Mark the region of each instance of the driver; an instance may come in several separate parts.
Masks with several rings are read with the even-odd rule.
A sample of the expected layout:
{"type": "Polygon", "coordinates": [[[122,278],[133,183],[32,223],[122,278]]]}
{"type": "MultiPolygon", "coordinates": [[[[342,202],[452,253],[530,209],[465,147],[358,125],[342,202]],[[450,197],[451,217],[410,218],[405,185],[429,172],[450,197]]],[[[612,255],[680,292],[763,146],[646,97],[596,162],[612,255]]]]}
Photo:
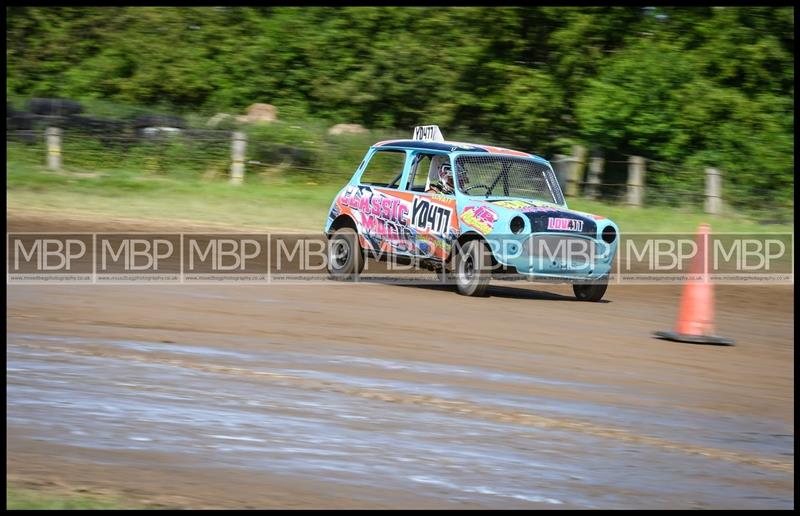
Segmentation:
{"type": "Polygon", "coordinates": [[[430,191],[443,194],[447,194],[449,195],[454,193],[454,185],[452,169],[449,163],[445,162],[440,167],[438,172],[439,182],[430,184],[430,191]]]}

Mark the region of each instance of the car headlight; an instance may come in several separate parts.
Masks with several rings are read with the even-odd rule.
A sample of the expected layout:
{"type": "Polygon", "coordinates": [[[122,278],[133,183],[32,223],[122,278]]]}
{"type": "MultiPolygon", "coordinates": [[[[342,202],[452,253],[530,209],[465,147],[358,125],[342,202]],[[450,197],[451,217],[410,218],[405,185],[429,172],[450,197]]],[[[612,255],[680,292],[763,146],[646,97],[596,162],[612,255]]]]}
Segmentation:
{"type": "Polygon", "coordinates": [[[617,237],[617,233],[613,226],[608,226],[603,229],[601,237],[603,241],[609,244],[613,243],[617,237]]]}
{"type": "Polygon", "coordinates": [[[525,224],[524,219],[520,216],[515,216],[510,222],[510,229],[512,233],[517,234],[522,233],[525,228],[525,224]]]}

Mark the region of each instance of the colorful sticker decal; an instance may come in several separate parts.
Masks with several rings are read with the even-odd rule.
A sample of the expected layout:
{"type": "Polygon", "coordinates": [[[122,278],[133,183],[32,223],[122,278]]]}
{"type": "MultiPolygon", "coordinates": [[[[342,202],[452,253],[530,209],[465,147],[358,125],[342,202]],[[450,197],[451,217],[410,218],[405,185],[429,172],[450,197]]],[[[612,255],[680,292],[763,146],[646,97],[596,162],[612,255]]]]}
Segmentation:
{"type": "Polygon", "coordinates": [[[472,144],[463,142],[450,141],[446,143],[452,144],[451,151],[452,152],[456,151],[460,149],[468,149],[466,150],[478,149],[479,147],[472,144]]]}
{"type": "Polygon", "coordinates": [[[451,250],[452,246],[452,239],[448,240],[440,238],[436,238],[431,241],[433,248],[432,254],[438,256],[448,256],[451,250]]]}
{"type": "Polygon", "coordinates": [[[583,228],[583,221],[574,219],[549,217],[548,219],[547,230],[571,231],[580,232],[583,228]]]}
{"type": "Polygon", "coordinates": [[[460,150],[471,150],[476,148],[476,147],[469,145],[465,144],[461,144],[456,146],[451,146],[450,152],[454,152],[460,150]]]}
{"type": "Polygon", "coordinates": [[[523,152],[510,149],[486,145],[481,145],[481,147],[491,153],[501,154],[505,154],[517,156],[529,157],[532,156],[528,153],[523,152]]]}
{"type": "Polygon", "coordinates": [[[452,209],[437,203],[431,201],[433,200],[417,196],[413,201],[411,220],[411,225],[419,230],[425,231],[428,230],[434,233],[443,234],[447,231],[452,213],[452,209]]]}
{"type": "Polygon", "coordinates": [[[342,205],[358,212],[356,219],[366,237],[374,236],[386,241],[401,249],[405,248],[408,235],[405,227],[409,209],[407,203],[402,199],[387,196],[368,188],[348,188],[340,199],[342,205]]]}
{"type": "Polygon", "coordinates": [[[492,202],[493,205],[501,206],[506,208],[513,209],[521,209],[525,208],[530,207],[534,204],[532,201],[518,200],[502,200],[492,202]]]}
{"type": "Polygon", "coordinates": [[[544,206],[531,206],[520,210],[524,213],[528,213],[549,212],[555,212],[560,210],[556,207],[544,206]]]}
{"type": "Polygon", "coordinates": [[[341,209],[339,200],[337,198],[337,201],[332,208],[329,214],[329,218],[332,220],[336,219],[340,214],[341,213],[341,209]]]}
{"type": "Polygon", "coordinates": [[[442,241],[454,237],[457,220],[454,216],[456,201],[452,198],[433,199],[429,196],[422,196],[407,192],[382,189],[359,185],[347,187],[337,199],[333,212],[347,214],[356,222],[362,246],[375,251],[405,254],[415,254],[428,257],[446,258],[450,243],[442,241]]]}
{"type": "Polygon", "coordinates": [[[461,219],[464,223],[484,234],[486,234],[492,231],[494,223],[498,220],[498,216],[496,212],[487,206],[469,206],[462,211],[461,219]]]}
{"type": "Polygon", "coordinates": [[[429,233],[427,234],[420,235],[416,243],[418,254],[428,257],[433,256],[446,256],[449,254],[452,244],[445,239],[429,233]]]}

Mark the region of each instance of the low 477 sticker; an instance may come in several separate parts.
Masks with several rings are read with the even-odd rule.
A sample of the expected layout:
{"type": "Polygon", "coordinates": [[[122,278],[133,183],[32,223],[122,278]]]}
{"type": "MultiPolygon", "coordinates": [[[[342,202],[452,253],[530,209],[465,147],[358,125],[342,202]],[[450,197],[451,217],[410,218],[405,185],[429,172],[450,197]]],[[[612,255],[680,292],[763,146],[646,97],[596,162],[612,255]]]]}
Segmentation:
{"type": "Polygon", "coordinates": [[[548,219],[547,230],[553,230],[568,231],[581,232],[583,229],[583,221],[574,219],[550,217],[548,219]]]}

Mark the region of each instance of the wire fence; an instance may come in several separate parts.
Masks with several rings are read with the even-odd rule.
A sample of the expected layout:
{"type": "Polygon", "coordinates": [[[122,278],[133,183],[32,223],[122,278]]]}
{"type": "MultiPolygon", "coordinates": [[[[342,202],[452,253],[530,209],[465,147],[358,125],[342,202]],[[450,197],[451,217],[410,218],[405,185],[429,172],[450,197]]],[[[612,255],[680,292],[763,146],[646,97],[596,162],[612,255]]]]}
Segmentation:
{"type": "MultiPolygon", "coordinates": [[[[150,172],[202,171],[208,167],[227,169],[234,160],[232,147],[235,132],[227,130],[176,129],[170,128],[130,128],[126,131],[112,134],[82,127],[66,127],[59,135],[59,152],[64,170],[91,168],[111,169],[120,168],[150,172]]],[[[247,175],[278,172],[290,175],[302,174],[334,180],[350,176],[361,161],[369,143],[358,141],[358,145],[345,138],[332,138],[328,141],[318,141],[311,145],[288,144],[247,134],[245,152],[241,158],[247,170],[247,175]]],[[[17,159],[33,163],[45,163],[48,152],[46,124],[60,121],[60,117],[41,118],[35,129],[6,129],[7,150],[17,159]]]]}
{"type": "MultiPolygon", "coordinates": [[[[202,173],[214,168],[221,173],[227,172],[234,158],[232,154],[233,131],[192,129],[172,130],[167,128],[139,128],[111,134],[93,127],[73,127],[62,130],[59,137],[61,164],[66,170],[127,168],[152,173],[172,174],[178,171],[202,173]]],[[[334,142],[321,142],[313,147],[292,145],[256,139],[251,136],[247,138],[246,149],[242,158],[249,175],[278,170],[286,174],[309,174],[317,176],[350,176],[366,149],[360,148],[357,159],[337,163],[329,157],[343,154],[334,142]]],[[[586,170],[582,179],[576,181],[577,191],[572,195],[615,203],[625,203],[631,186],[627,177],[630,161],[607,161],[603,171],[593,180],[586,180],[591,174],[586,170]],[[615,171],[614,165],[623,165],[615,171]]],[[[648,183],[644,185],[644,204],[701,205],[706,196],[701,185],[662,185],[648,183]]],[[[35,129],[6,130],[7,146],[18,145],[14,157],[45,164],[48,151],[46,131],[41,125],[35,129]]],[[[571,166],[573,159],[553,159],[552,163],[557,172],[562,189],[566,191],[562,165],[571,166]]],[[[57,121],[61,117],[42,117],[41,123],[57,121]]],[[[655,165],[648,161],[647,168],[655,165]]]]}
{"type": "MultiPolygon", "coordinates": [[[[234,131],[210,129],[130,126],[116,132],[109,132],[99,125],[78,126],[62,124],[57,151],[59,165],[66,171],[124,170],[176,177],[230,177],[232,163],[237,160],[233,148],[234,131]]],[[[678,165],[631,156],[597,163],[590,158],[580,162],[569,156],[558,156],[551,160],[561,187],[567,198],[584,198],[617,205],[689,207],[709,210],[709,197],[718,197],[722,207],[721,189],[710,193],[707,180],[702,171],[688,170],[678,165]],[[638,181],[632,173],[638,160],[642,167],[642,176],[638,181]]],[[[366,141],[350,142],[335,139],[319,141],[305,146],[272,141],[249,134],[243,155],[238,157],[244,167],[246,177],[261,176],[306,177],[318,183],[343,181],[350,177],[366,151],[366,141]]],[[[29,128],[6,127],[7,153],[13,160],[44,165],[54,150],[48,142],[46,125],[64,121],[64,117],[42,116],[29,128]]],[[[793,219],[793,208],[763,210],[763,218],[782,222],[793,219]]],[[[720,213],[725,210],[717,207],[709,212],[720,213]]]]}
{"type": "Polygon", "coordinates": [[[230,161],[230,133],[224,132],[215,135],[207,134],[181,134],[117,135],[65,132],[60,135],[57,150],[49,148],[45,131],[7,131],[7,152],[15,158],[31,162],[44,162],[49,153],[58,152],[61,165],[65,170],[105,170],[123,168],[141,172],[165,174],[185,172],[205,172],[210,166],[223,170],[230,161]]]}

